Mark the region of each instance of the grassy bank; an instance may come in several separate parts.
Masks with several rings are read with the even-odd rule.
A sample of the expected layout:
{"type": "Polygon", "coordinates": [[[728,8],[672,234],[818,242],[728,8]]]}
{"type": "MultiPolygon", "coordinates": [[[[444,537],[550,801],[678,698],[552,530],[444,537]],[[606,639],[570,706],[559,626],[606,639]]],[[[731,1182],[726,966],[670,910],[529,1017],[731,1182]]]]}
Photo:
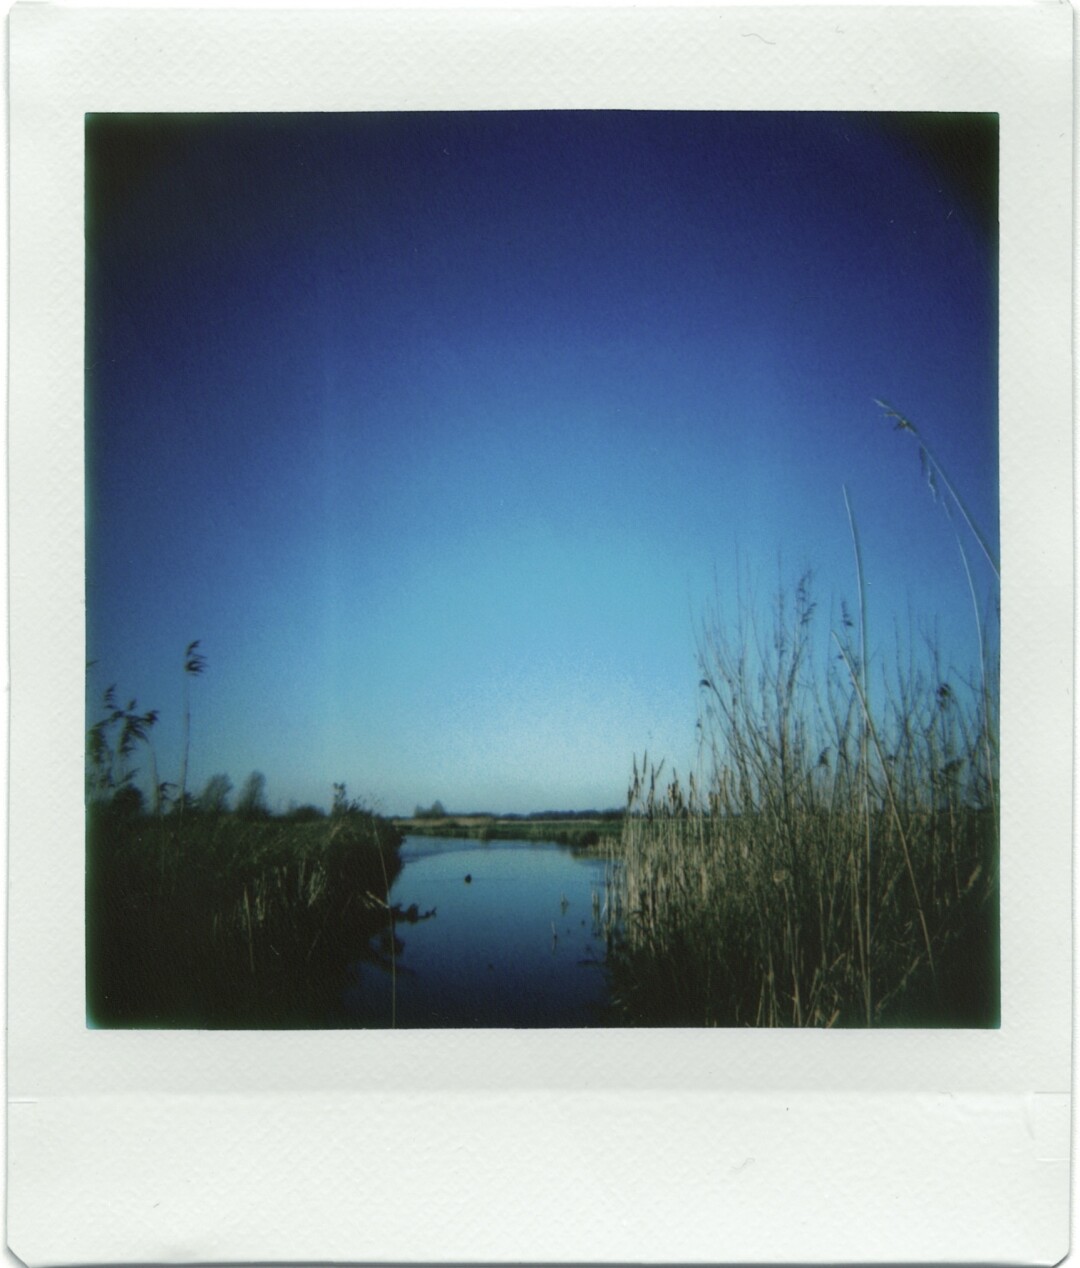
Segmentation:
{"type": "Polygon", "coordinates": [[[582,850],[597,849],[620,838],[624,821],[620,815],[591,818],[502,818],[494,816],[450,816],[444,819],[398,819],[393,822],[405,834],[445,838],[464,838],[484,841],[503,840],[553,842],[582,850]]]}
{"type": "Polygon", "coordinates": [[[399,870],[400,834],[386,821],[358,809],[320,820],[297,822],[264,817],[249,821],[232,814],[126,814],[122,803],[91,805],[87,823],[87,1001],[89,1020],[99,1026],[290,1027],[356,1024],[343,1015],[341,1002],[349,962],[371,954],[372,938],[389,944],[388,890],[399,870]]]}

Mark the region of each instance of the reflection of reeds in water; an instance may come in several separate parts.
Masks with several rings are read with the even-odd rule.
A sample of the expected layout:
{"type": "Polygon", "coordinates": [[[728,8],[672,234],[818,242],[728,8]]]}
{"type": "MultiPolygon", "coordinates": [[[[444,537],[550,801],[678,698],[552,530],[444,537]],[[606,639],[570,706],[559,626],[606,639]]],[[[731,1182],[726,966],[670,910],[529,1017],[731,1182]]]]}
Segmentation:
{"type": "MultiPolygon", "coordinates": [[[[781,593],[767,625],[744,592],[733,628],[711,613],[699,644],[703,736],[701,780],[664,779],[662,766],[634,763],[621,846],[610,855],[607,926],[616,1002],[630,1020],[672,1024],[767,1025],[996,1024],[999,1005],[998,924],[998,663],[984,622],[978,621],[981,662],[972,682],[945,670],[933,644],[919,667],[913,654],[897,655],[894,669],[871,682],[858,535],[851,516],[860,599],[857,621],[843,607],[827,638],[816,638],[810,578],[798,582],[793,601],[781,593]]],[[[965,576],[974,598],[971,570],[961,545],[965,576]]],[[[984,537],[972,528],[996,573],[984,537]]]]}

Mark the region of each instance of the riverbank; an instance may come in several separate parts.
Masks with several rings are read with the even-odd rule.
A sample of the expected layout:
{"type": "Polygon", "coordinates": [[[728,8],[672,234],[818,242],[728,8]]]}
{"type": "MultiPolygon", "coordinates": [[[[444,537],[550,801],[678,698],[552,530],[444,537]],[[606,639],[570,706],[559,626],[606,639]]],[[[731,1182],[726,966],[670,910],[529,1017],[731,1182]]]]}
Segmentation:
{"type": "Polygon", "coordinates": [[[389,891],[402,866],[399,853],[402,836],[388,821],[358,809],[306,823],[272,818],[246,820],[234,814],[124,814],[105,804],[88,810],[86,908],[88,1021],[98,1027],[300,1028],[354,1025],[341,1006],[350,964],[370,953],[371,941],[390,928],[389,891]]]}
{"type": "Polygon", "coordinates": [[[622,836],[623,818],[610,815],[586,818],[566,817],[534,818],[502,817],[491,815],[462,815],[436,819],[411,817],[392,820],[394,826],[403,834],[429,837],[477,839],[481,841],[500,840],[516,840],[552,842],[581,850],[603,850],[618,842],[622,836]]]}

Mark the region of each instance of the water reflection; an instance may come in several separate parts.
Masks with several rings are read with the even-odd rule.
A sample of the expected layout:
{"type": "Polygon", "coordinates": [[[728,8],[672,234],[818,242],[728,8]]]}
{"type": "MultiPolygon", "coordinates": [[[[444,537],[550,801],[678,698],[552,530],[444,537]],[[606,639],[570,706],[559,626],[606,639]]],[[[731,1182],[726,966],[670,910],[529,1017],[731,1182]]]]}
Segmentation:
{"type": "Polygon", "coordinates": [[[549,843],[408,837],[400,850],[404,868],[391,889],[390,902],[401,911],[436,912],[430,919],[395,923],[396,940],[372,948],[374,959],[355,963],[346,1002],[361,1026],[436,1027],[579,1027],[605,1024],[609,992],[603,968],[604,944],[598,925],[596,896],[604,890],[604,862],[549,843]]]}

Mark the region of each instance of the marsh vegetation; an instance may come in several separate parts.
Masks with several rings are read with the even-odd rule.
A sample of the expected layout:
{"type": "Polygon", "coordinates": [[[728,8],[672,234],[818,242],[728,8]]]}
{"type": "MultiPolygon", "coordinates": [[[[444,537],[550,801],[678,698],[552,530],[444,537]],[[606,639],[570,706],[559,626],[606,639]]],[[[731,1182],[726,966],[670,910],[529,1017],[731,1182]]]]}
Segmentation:
{"type": "Polygon", "coordinates": [[[112,688],[89,734],[86,881],[87,1009],[90,1023],[99,1026],[168,1027],[333,1027],[353,1024],[342,1003],[352,965],[375,954],[372,941],[395,922],[388,894],[400,868],[401,833],[348,796],[344,784],[336,785],[332,813],[305,806],[276,817],[267,809],[264,776],[254,771],[242,786],[233,810],[227,805],[232,783],[223,774],[212,777],[198,798],[185,794],[183,774],[178,786],[155,784],[152,810],[134,781],[136,752],[149,752],[156,711],[141,713],[134,699],[121,707],[112,688]]]}
{"type": "Polygon", "coordinates": [[[803,584],[791,608],[778,599],[769,632],[710,630],[702,652],[706,778],[684,784],[661,765],[635,764],[623,834],[610,866],[610,958],[617,1000],[627,1019],[669,1025],[993,1025],[998,1016],[996,721],[980,688],[919,674],[881,683],[876,712],[866,710],[861,680],[850,676],[851,652],[816,665],[812,658],[812,603],[803,584]]]}
{"type": "Polygon", "coordinates": [[[705,613],[698,638],[700,761],[685,782],[662,762],[634,761],[624,809],[511,815],[449,813],[440,802],[393,821],[372,812],[335,783],[330,813],[310,804],[272,815],[262,774],[252,771],[235,796],[227,775],[213,775],[198,795],[187,791],[192,681],[207,669],[197,641],[183,652],[182,764],[176,785],[159,781],[152,740],[158,715],[108,689],[87,735],[87,1013],[97,1025],[310,1027],[422,1025],[877,1026],[992,1027],[1000,1022],[998,566],[983,536],[912,424],[890,411],[900,429],[914,434],[930,491],[954,514],[961,573],[969,590],[978,656],[966,673],[947,660],[930,630],[873,644],[856,518],[848,503],[856,599],[823,614],[809,572],[760,601],[750,586],[705,613]],[[994,580],[980,601],[964,536],[976,545],[994,580]],[[149,757],[150,797],[136,784],[136,754],[149,757]]]}
{"type": "Polygon", "coordinates": [[[87,887],[88,1013],[94,1025],[228,1027],[343,1026],[351,1023],[341,1004],[351,963],[371,955],[370,940],[389,925],[386,891],[400,870],[398,834],[383,821],[364,813],[306,824],[185,814],[184,826],[143,816],[122,817],[97,808],[89,815],[87,887]]]}
{"type": "Polygon", "coordinates": [[[978,601],[972,560],[958,530],[959,572],[970,592],[977,657],[967,674],[946,663],[931,631],[917,641],[896,634],[890,656],[872,647],[857,523],[848,504],[857,601],[821,618],[809,573],[763,604],[744,586],[734,612],[716,607],[704,617],[698,643],[701,762],[685,785],[663,765],[633,764],[624,829],[609,870],[609,959],[616,1005],[630,1023],[711,1026],[992,1026],[999,1023],[999,767],[998,566],[983,536],[913,423],[885,407],[898,429],[914,437],[930,493],[966,532],[993,577],[988,598],[978,601]]]}

